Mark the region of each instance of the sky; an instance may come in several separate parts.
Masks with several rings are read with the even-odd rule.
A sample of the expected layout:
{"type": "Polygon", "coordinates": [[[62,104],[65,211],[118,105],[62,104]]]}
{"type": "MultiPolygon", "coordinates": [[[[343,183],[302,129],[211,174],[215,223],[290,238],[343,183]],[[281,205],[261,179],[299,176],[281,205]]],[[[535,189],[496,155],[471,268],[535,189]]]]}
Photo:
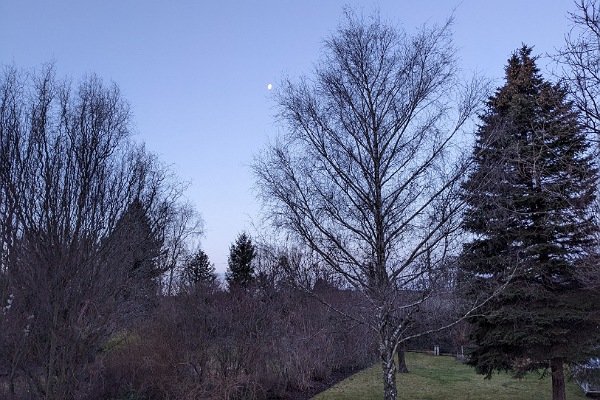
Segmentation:
{"type": "MultiPolygon", "coordinates": [[[[274,94],[283,79],[310,75],[322,52],[323,40],[332,35],[342,19],[344,6],[368,15],[377,11],[383,19],[410,32],[425,24],[443,23],[450,15],[454,15],[454,40],[464,75],[477,73],[491,79],[495,86],[501,85],[504,66],[511,53],[524,43],[533,46],[536,55],[551,53],[561,45],[570,25],[566,14],[574,8],[571,0],[366,0],[362,1],[312,0],[194,0],[0,0],[0,63],[26,69],[39,68],[43,63],[54,62],[58,76],[67,76],[75,81],[92,72],[105,80],[116,82],[132,108],[135,140],[142,142],[189,185],[185,195],[201,214],[205,225],[201,245],[220,273],[226,269],[229,246],[244,229],[252,235],[264,226],[250,166],[254,157],[284,128],[275,118],[274,94]],[[270,82],[274,90],[266,89],[270,82]]],[[[544,67],[546,61],[541,59],[539,65],[544,67]]]]}

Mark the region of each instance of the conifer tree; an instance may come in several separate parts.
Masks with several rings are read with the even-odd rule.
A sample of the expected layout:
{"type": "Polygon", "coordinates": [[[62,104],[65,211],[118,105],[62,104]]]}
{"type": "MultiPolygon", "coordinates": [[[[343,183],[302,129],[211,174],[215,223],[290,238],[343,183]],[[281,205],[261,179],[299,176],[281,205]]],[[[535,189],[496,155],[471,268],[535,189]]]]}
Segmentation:
{"type": "Polygon", "coordinates": [[[214,265],[210,261],[207,254],[203,250],[199,249],[192,257],[186,265],[184,273],[186,281],[192,286],[200,284],[209,285],[214,283],[217,278],[214,265]]]}
{"type": "Polygon", "coordinates": [[[250,237],[243,231],[237,238],[234,244],[231,245],[230,250],[230,254],[228,260],[228,270],[226,273],[226,280],[230,288],[235,287],[246,287],[254,280],[254,268],[252,262],[256,255],[256,251],[250,237]]]}
{"type": "Polygon", "coordinates": [[[465,184],[464,198],[468,206],[463,227],[473,235],[473,240],[464,247],[461,265],[466,276],[472,277],[471,296],[491,291],[499,282],[507,285],[504,291],[487,303],[481,314],[471,318],[475,348],[469,361],[480,372],[490,377],[495,370],[512,371],[518,375],[550,366],[552,373],[553,400],[565,400],[563,365],[589,357],[590,344],[598,337],[598,329],[590,314],[595,308],[593,297],[585,284],[597,226],[590,214],[598,176],[590,152],[590,146],[580,123],[580,117],[567,97],[565,88],[550,83],[543,79],[531,54],[531,48],[524,46],[507,61],[505,82],[488,101],[487,110],[482,117],[474,150],[475,167],[465,184]]]}
{"type": "Polygon", "coordinates": [[[158,294],[158,278],[162,272],[156,262],[161,250],[162,242],[152,228],[152,224],[145,207],[140,199],[134,199],[130,204],[117,223],[114,230],[109,238],[109,243],[113,248],[112,252],[115,256],[114,263],[121,263],[128,272],[128,278],[130,282],[126,291],[126,297],[133,296],[148,299],[158,294]]]}

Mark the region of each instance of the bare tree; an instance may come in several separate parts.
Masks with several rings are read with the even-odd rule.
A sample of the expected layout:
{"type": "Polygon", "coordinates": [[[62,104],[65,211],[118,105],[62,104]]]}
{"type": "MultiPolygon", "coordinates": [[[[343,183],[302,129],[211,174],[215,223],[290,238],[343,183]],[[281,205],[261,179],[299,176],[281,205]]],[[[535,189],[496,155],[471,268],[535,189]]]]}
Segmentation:
{"type": "MultiPolygon", "coordinates": [[[[583,125],[591,135],[588,139],[600,146],[600,5],[597,0],[574,0],[575,11],[569,14],[572,24],[571,30],[565,37],[564,46],[553,57],[561,69],[559,77],[564,82],[574,104],[582,116],[583,125]]],[[[598,264],[593,260],[589,260],[587,271],[581,271],[581,279],[587,280],[586,285],[592,290],[596,290],[600,285],[600,278],[593,267],[598,264]]],[[[594,215],[600,216],[600,197],[596,195],[594,215]]],[[[595,151],[600,155],[600,147],[596,147],[595,151]]],[[[600,236],[597,241],[600,243],[600,236]]]]}
{"type": "Polygon", "coordinates": [[[11,299],[11,307],[0,318],[0,329],[9,339],[2,344],[2,361],[8,361],[11,391],[18,396],[18,391],[28,385],[29,391],[44,399],[68,399],[84,392],[88,383],[89,366],[104,341],[117,327],[127,288],[137,287],[142,274],[145,289],[152,288],[160,270],[157,260],[163,241],[161,234],[179,192],[155,158],[129,140],[130,112],[116,85],[107,85],[95,76],[84,79],[74,90],[71,84],[56,79],[52,66],[36,74],[21,74],[14,68],[6,68],[0,80],[0,305],[11,299]],[[118,229],[119,221],[125,221],[128,209],[133,220],[118,229]],[[140,257],[140,249],[152,249],[140,257]]]}
{"type": "Polygon", "coordinates": [[[417,317],[419,308],[436,287],[449,255],[453,253],[462,205],[458,193],[465,166],[459,160],[461,133],[480,104],[481,87],[475,80],[464,85],[459,81],[449,23],[442,26],[426,27],[411,35],[382,23],[377,17],[366,20],[348,12],[346,21],[325,44],[325,57],[317,67],[313,79],[304,79],[298,83],[286,82],[278,99],[281,117],[287,124],[289,132],[257,159],[254,167],[263,199],[276,225],[310,247],[328,267],[366,297],[371,307],[370,319],[364,320],[378,337],[386,400],[397,399],[394,355],[399,345],[416,334],[408,334],[411,323],[417,317]]]}
{"type": "Polygon", "coordinates": [[[564,46],[554,58],[562,68],[562,79],[567,83],[576,106],[582,113],[586,127],[597,136],[600,134],[600,6],[596,0],[575,0],[576,11],[569,14],[573,25],[571,31],[566,35],[564,46]]]}
{"type": "Polygon", "coordinates": [[[203,222],[196,210],[189,203],[185,203],[172,208],[164,230],[164,237],[165,245],[159,261],[163,270],[166,274],[164,281],[163,293],[167,295],[173,295],[176,291],[180,290],[185,283],[185,269],[192,255],[194,247],[198,247],[198,239],[201,235],[203,222]]]}

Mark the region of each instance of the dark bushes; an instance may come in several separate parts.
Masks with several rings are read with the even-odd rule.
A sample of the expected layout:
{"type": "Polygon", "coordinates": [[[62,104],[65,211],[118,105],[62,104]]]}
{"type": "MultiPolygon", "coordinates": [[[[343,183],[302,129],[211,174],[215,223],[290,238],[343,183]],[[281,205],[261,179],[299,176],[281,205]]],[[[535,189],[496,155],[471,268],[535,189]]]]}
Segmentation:
{"type": "MultiPolygon", "coordinates": [[[[327,380],[333,372],[345,369],[359,369],[372,363],[375,352],[365,328],[328,309],[315,299],[297,291],[268,288],[235,291],[231,293],[204,287],[191,294],[170,298],[164,298],[152,318],[137,327],[135,331],[123,335],[120,342],[104,352],[101,358],[103,371],[98,381],[95,398],[136,399],[272,399],[289,397],[291,393],[306,391],[320,381],[327,380]]],[[[326,294],[331,301],[349,309],[353,295],[350,291],[333,290],[326,294]]]]}

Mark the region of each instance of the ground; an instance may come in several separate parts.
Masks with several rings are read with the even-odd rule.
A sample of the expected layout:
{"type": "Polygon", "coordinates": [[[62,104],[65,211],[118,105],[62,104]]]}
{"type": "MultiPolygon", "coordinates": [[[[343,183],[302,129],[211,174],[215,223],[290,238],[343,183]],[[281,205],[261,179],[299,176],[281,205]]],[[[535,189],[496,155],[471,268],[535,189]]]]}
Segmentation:
{"type": "MultiPolygon", "coordinates": [[[[453,399],[468,400],[530,400],[551,399],[551,384],[549,376],[542,377],[537,374],[531,374],[524,379],[515,379],[506,374],[496,374],[489,380],[480,375],[476,374],[472,368],[456,361],[453,357],[445,356],[436,356],[420,353],[407,353],[407,363],[410,373],[397,375],[398,398],[402,400],[449,400],[453,399]]],[[[381,367],[377,365],[360,372],[339,383],[328,390],[314,397],[313,400],[381,400],[383,391],[383,385],[381,377],[381,367]]],[[[567,400],[587,399],[575,383],[571,381],[567,383],[567,400]]]]}

